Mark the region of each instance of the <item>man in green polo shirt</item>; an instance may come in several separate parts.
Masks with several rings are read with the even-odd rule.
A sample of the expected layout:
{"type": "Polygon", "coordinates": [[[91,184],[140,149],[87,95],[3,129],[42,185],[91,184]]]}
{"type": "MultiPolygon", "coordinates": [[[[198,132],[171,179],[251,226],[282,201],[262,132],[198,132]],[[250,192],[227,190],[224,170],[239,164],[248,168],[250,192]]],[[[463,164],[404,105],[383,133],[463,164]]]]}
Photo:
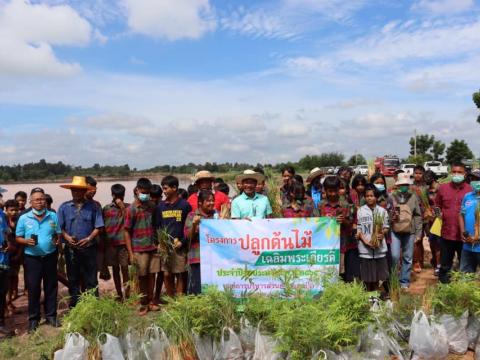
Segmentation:
{"type": "Polygon", "coordinates": [[[266,179],[263,174],[255,172],[251,170],[245,170],[243,174],[237,176],[236,182],[242,184],[243,192],[232,201],[231,212],[231,219],[261,219],[269,217],[272,213],[272,209],[269,201],[267,197],[261,194],[256,193],[255,188],[256,190],[257,183],[262,182],[266,179]]]}

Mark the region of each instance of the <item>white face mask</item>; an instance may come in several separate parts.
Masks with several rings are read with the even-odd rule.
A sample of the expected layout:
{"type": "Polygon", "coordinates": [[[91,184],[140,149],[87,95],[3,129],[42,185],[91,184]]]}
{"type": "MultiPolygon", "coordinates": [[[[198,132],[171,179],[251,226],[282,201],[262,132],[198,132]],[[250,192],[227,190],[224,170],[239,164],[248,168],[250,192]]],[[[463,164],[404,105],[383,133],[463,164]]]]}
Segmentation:
{"type": "Polygon", "coordinates": [[[32,209],[32,213],[33,211],[34,215],[41,216],[45,214],[46,210],[44,209],[40,210],[32,209]]]}

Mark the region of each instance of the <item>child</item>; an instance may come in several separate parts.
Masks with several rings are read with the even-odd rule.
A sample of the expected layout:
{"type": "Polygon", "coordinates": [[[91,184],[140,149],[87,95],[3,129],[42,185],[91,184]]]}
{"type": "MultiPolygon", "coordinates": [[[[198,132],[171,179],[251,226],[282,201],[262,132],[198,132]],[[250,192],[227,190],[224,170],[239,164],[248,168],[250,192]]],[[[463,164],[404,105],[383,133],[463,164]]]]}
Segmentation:
{"type": "MultiPolygon", "coordinates": [[[[112,266],[113,278],[118,298],[123,301],[122,284],[126,284],[128,280],[128,269],[129,255],[125,244],[124,227],[126,208],[130,205],[125,203],[124,204],[125,188],[122,184],[114,184],[111,188],[112,202],[103,208],[104,228],[104,236],[106,256],[106,262],[107,266],[112,266]]],[[[125,288],[125,298],[129,298],[129,289],[125,288]]]]}
{"type": "Polygon", "coordinates": [[[155,274],[160,272],[160,259],[157,255],[156,251],[153,221],[154,204],[150,199],[150,193],[152,185],[149,179],[140,177],[134,190],[135,200],[126,210],[124,228],[125,244],[129,254],[130,264],[138,266],[138,279],[140,291],[142,298],[138,314],[141,316],[147,315],[148,311],[159,311],[159,306],[153,303],[153,294],[155,283],[155,274]]]}
{"type": "Polygon", "coordinates": [[[162,179],[161,183],[163,191],[165,195],[165,200],[160,202],[156,208],[155,213],[155,220],[156,228],[165,231],[168,235],[167,241],[171,241],[170,246],[174,247],[172,252],[168,254],[166,261],[162,265],[162,269],[164,273],[164,279],[167,295],[171,297],[186,293],[186,289],[185,274],[187,270],[188,242],[184,235],[184,230],[186,218],[192,209],[188,202],[178,196],[179,181],[176,177],[169,175],[162,179]]]}
{"type": "Polygon", "coordinates": [[[346,282],[350,282],[359,277],[359,269],[358,246],[357,241],[353,235],[353,230],[355,226],[355,207],[347,201],[341,198],[339,193],[340,189],[340,178],[337,176],[327,176],[323,183],[323,188],[325,192],[325,201],[322,202],[320,209],[320,216],[335,217],[340,225],[340,248],[341,254],[340,269],[340,273],[342,277],[346,282]]]}
{"type": "Polygon", "coordinates": [[[20,214],[26,210],[27,194],[23,191],[19,191],[15,194],[14,199],[18,204],[18,206],[20,214]]]}
{"type": "Polygon", "coordinates": [[[15,241],[15,232],[16,224],[18,219],[19,211],[18,203],[14,200],[9,200],[5,202],[5,212],[8,228],[8,235],[7,235],[9,251],[9,264],[10,266],[8,278],[7,309],[9,315],[14,314],[15,307],[12,302],[18,298],[18,289],[19,271],[23,256],[23,247],[15,241]]]}
{"type": "Polygon", "coordinates": [[[376,203],[379,193],[374,185],[368,184],[365,188],[365,200],[366,204],[359,209],[357,215],[357,239],[360,240],[358,244],[360,261],[360,278],[364,283],[367,291],[374,291],[378,290],[379,282],[387,280],[389,273],[387,258],[387,245],[385,240],[385,236],[388,232],[389,226],[388,212],[376,203]]]}
{"type": "Polygon", "coordinates": [[[162,199],[163,191],[161,186],[157,184],[153,184],[152,186],[151,193],[150,192],[151,199],[157,206],[159,203],[162,199]]]}
{"type": "Polygon", "coordinates": [[[289,196],[290,204],[282,209],[283,217],[286,218],[296,218],[318,217],[318,211],[315,207],[313,201],[305,195],[305,190],[304,185],[300,183],[295,181],[290,188],[290,192],[289,196]]]}
{"type": "Polygon", "coordinates": [[[358,209],[362,206],[365,205],[365,198],[364,200],[365,192],[365,187],[367,183],[367,182],[364,176],[360,174],[356,174],[358,175],[355,175],[352,181],[352,188],[350,191],[350,197],[352,201],[358,209]]]}

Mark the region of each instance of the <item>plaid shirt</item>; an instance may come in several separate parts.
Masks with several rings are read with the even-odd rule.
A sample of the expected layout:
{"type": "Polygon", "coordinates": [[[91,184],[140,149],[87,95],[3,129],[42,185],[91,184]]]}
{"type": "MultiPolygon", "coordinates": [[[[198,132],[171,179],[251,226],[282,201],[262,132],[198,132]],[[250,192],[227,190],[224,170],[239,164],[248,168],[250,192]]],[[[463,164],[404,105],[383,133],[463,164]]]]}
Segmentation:
{"type": "Polygon", "coordinates": [[[138,204],[135,202],[129,206],[126,210],[124,227],[131,234],[132,250],[135,252],[144,252],[157,250],[154,242],[154,233],[153,218],[154,208],[153,203],[143,204],[138,204]]]}
{"type": "Polygon", "coordinates": [[[283,217],[286,218],[298,218],[319,217],[319,211],[315,207],[313,201],[309,198],[305,198],[299,205],[299,209],[294,209],[291,204],[290,204],[282,209],[283,217]]]}
{"type": "Polygon", "coordinates": [[[348,250],[355,249],[358,247],[358,243],[353,234],[353,225],[356,224],[356,207],[351,203],[342,198],[336,204],[332,204],[327,200],[321,205],[320,210],[320,216],[324,217],[336,217],[342,214],[344,215],[345,221],[344,223],[340,225],[340,237],[341,253],[344,253],[348,250]]]}
{"type": "MultiPolygon", "coordinates": [[[[115,203],[112,203],[103,207],[103,214],[105,229],[105,234],[109,245],[114,246],[120,246],[125,244],[124,233],[124,228],[125,216],[126,210],[122,211],[115,203]]],[[[125,204],[126,209],[130,204],[125,204]]]]}
{"type": "Polygon", "coordinates": [[[198,215],[203,219],[209,219],[218,218],[218,213],[216,212],[209,216],[204,216],[197,208],[197,210],[190,212],[187,217],[185,223],[184,234],[185,232],[185,238],[190,240],[190,245],[189,249],[188,260],[189,264],[200,264],[200,246],[199,233],[195,234],[191,237],[187,236],[193,227],[193,218],[198,215]]]}

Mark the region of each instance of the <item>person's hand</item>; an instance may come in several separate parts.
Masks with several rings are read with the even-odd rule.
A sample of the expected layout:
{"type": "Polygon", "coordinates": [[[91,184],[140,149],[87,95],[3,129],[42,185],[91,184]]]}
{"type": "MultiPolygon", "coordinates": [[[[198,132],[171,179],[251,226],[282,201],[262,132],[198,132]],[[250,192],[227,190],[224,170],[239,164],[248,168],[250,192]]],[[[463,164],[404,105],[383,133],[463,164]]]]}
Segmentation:
{"type": "Polygon", "coordinates": [[[30,239],[25,239],[25,245],[28,246],[32,246],[30,247],[36,246],[36,243],[34,239],[28,238],[30,239]]]}
{"type": "Polygon", "coordinates": [[[80,248],[86,247],[91,241],[91,238],[89,237],[87,237],[82,239],[77,243],[77,246],[80,248]]]}
{"type": "Polygon", "coordinates": [[[117,200],[116,198],[114,202],[120,209],[124,210],[125,209],[125,205],[123,201],[121,199],[117,198],[117,200]]]}
{"type": "Polygon", "coordinates": [[[336,216],[336,219],[339,224],[343,224],[345,220],[345,218],[343,214],[339,214],[341,215],[336,216]]]}
{"type": "Polygon", "coordinates": [[[73,237],[69,235],[64,235],[63,237],[71,247],[76,247],[77,245],[77,243],[73,237]]]}
{"type": "Polygon", "coordinates": [[[134,256],[134,253],[130,251],[128,254],[129,259],[129,263],[132,265],[136,264],[136,260],[134,256]]]}
{"type": "Polygon", "coordinates": [[[175,238],[174,243],[174,248],[177,249],[181,248],[182,246],[182,242],[177,238],[175,238]]]}
{"type": "Polygon", "coordinates": [[[384,234],[382,233],[378,233],[377,236],[377,240],[380,242],[382,242],[384,238],[384,234]]]}
{"type": "Polygon", "coordinates": [[[60,244],[60,237],[58,235],[54,235],[52,238],[52,241],[54,245],[58,247],[60,244]]]}
{"type": "Polygon", "coordinates": [[[355,239],[357,240],[361,240],[362,238],[362,233],[359,231],[357,231],[355,235],[355,239]]]}
{"type": "Polygon", "coordinates": [[[201,220],[201,216],[197,215],[195,215],[193,219],[193,225],[194,225],[198,226],[201,220]]]}
{"type": "Polygon", "coordinates": [[[422,241],[422,237],[420,235],[418,238],[417,236],[415,242],[418,243],[422,241]]]}

